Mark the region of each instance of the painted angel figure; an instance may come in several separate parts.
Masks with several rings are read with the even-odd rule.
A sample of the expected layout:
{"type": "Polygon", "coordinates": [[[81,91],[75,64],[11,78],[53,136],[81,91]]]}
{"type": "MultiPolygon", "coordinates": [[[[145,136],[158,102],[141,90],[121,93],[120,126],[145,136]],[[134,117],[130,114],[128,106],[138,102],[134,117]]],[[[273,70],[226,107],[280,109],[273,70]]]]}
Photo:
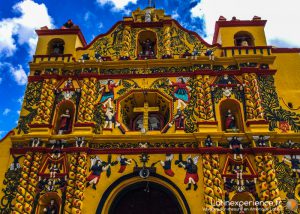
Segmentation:
{"type": "Polygon", "coordinates": [[[257,147],[265,147],[269,146],[269,140],[270,136],[265,136],[262,135],[258,136],[253,136],[253,138],[255,142],[257,147]]]}
{"type": "Polygon", "coordinates": [[[238,153],[238,155],[239,155],[242,160],[243,158],[243,157],[241,153],[242,148],[243,149],[241,141],[244,138],[239,137],[239,138],[235,136],[231,137],[228,137],[227,139],[229,142],[230,149],[232,149],[234,153],[234,159],[236,159],[238,153]]]}
{"type": "Polygon", "coordinates": [[[40,138],[32,138],[31,141],[31,146],[34,147],[38,147],[40,144],[40,138]]]}
{"type": "Polygon", "coordinates": [[[178,77],[176,81],[177,82],[173,82],[169,80],[169,84],[173,87],[174,87],[174,92],[173,94],[174,98],[178,100],[177,110],[180,110],[183,105],[183,109],[186,108],[187,104],[185,103],[188,103],[190,99],[189,95],[189,91],[192,89],[187,85],[188,78],[180,77],[178,77]]]}
{"type": "Polygon", "coordinates": [[[166,174],[171,177],[173,177],[175,174],[171,168],[173,157],[174,159],[174,155],[172,154],[167,154],[166,157],[165,161],[163,161],[161,160],[160,162],[164,170],[165,174],[166,174]]]}
{"type": "Polygon", "coordinates": [[[75,139],[76,147],[83,147],[85,143],[84,139],[85,141],[85,138],[83,137],[76,137],[75,139]]]}
{"type": "Polygon", "coordinates": [[[110,107],[108,108],[113,108],[112,103],[112,102],[114,99],[114,88],[118,87],[121,83],[121,80],[120,80],[116,83],[115,84],[114,80],[108,80],[106,83],[102,81],[103,86],[101,87],[100,92],[102,92],[102,96],[100,100],[100,104],[101,102],[104,108],[110,107]]]}
{"type": "Polygon", "coordinates": [[[188,156],[187,160],[185,161],[180,162],[179,165],[183,167],[186,171],[186,175],[184,180],[184,184],[188,184],[186,190],[190,190],[193,183],[194,187],[194,191],[198,189],[197,183],[199,180],[198,173],[198,169],[197,165],[199,157],[200,156],[197,156],[193,158],[190,157],[192,156],[188,156]]]}
{"type": "Polygon", "coordinates": [[[121,155],[116,159],[118,160],[120,164],[120,168],[118,172],[119,173],[123,173],[125,170],[127,165],[130,165],[132,161],[132,159],[128,159],[124,157],[126,156],[123,155],[121,155]]]}
{"type": "Polygon", "coordinates": [[[102,172],[107,170],[110,166],[110,164],[104,164],[101,159],[97,156],[95,158],[91,158],[91,169],[90,167],[91,172],[89,176],[86,178],[87,182],[86,187],[90,186],[92,183],[92,188],[96,190],[96,184],[99,182],[100,176],[102,172]]]}

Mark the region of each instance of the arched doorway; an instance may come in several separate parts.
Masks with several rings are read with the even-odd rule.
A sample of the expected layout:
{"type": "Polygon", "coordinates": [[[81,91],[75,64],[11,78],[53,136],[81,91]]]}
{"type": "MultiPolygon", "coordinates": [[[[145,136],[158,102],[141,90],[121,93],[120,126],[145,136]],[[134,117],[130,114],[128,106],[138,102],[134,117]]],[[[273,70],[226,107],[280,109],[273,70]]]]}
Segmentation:
{"type": "Polygon", "coordinates": [[[168,214],[182,214],[183,212],[181,207],[179,203],[173,193],[165,187],[157,183],[153,182],[148,182],[144,181],[142,182],[138,182],[126,187],[120,192],[118,194],[112,203],[112,205],[109,210],[109,214],[120,214],[118,213],[127,214],[138,214],[142,212],[144,214],[155,214],[159,213],[168,214]]]}

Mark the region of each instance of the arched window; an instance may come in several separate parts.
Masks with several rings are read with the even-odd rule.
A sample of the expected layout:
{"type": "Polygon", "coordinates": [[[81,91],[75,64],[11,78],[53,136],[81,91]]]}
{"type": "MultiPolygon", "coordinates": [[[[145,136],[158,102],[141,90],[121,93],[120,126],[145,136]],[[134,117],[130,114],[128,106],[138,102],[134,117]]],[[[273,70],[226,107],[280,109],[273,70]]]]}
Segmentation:
{"type": "Polygon", "coordinates": [[[243,127],[243,120],[242,113],[239,102],[235,100],[231,99],[226,99],[220,103],[220,113],[222,125],[222,130],[228,132],[243,132],[244,128],[243,127]]]}
{"type": "Polygon", "coordinates": [[[230,207],[233,211],[230,213],[235,213],[256,214],[257,212],[257,207],[255,206],[255,202],[254,198],[252,194],[248,192],[244,192],[240,193],[236,193],[232,198],[233,199],[229,200],[236,203],[231,203],[234,204],[230,207]]]}
{"type": "Polygon", "coordinates": [[[64,54],[64,48],[65,44],[64,40],[56,38],[57,39],[52,39],[48,44],[48,54],[51,55],[57,55],[64,54]]]}
{"type": "Polygon", "coordinates": [[[254,40],[253,36],[248,32],[243,31],[236,33],[234,36],[234,40],[235,46],[240,46],[244,47],[249,46],[254,46],[254,40]]]}

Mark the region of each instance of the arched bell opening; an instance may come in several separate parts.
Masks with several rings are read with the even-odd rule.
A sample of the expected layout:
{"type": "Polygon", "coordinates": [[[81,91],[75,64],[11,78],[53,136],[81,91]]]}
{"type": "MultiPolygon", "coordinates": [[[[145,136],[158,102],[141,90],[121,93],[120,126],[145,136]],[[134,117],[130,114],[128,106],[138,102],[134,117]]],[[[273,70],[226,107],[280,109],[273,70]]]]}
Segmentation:
{"type": "Polygon", "coordinates": [[[137,47],[137,53],[138,59],[151,59],[156,58],[157,52],[157,37],[155,32],[148,30],[147,31],[143,31],[138,34],[137,47]]]}
{"type": "Polygon", "coordinates": [[[57,105],[55,113],[54,126],[54,134],[69,134],[72,132],[74,120],[75,112],[75,106],[73,102],[69,100],[63,100],[57,105]]]}
{"type": "Polygon", "coordinates": [[[222,129],[222,131],[231,132],[243,132],[244,130],[244,126],[242,113],[240,103],[237,101],[233,99],[225,99],[227,100],[223,100],[220,104],[220,114],[222,129]]]}
{"type": "Polygon", "coordinates": [[[254,46],[254,38],[251,33],[245,31],[241,31],[237,33],[234,36],[234,40],[235,46],[245,47],[250,46],[254,46]]]}
{"type": "Polygon", "coordinates": [[[59,38],[54,38],[56,39],[52,39],[48,44],[48,54],[51,55],[60,55],[64,54],[64,50],[65,44],[64,40],[63,40],[59,38]]]}
{"type": "Polygon", "coordinates": [[[231,201],[232,206],[230,206],[231,214],[241,214],[239,213],[248,214],[255,214],[259,213],[257,211],[258,209],[255,204],[256,202],[256,201],[252,194],[248,192],[243,192],[239,193],[236,193],[232,198],[230,201],[231,201]]]}
{"type": "Polygon", "coordinates": [[[35,214],[53,213],[61,213],[61,208],[62,200],[57,193],[53,192],[49,192],[41,196],[38,202],[38,203],[35,214]]]}

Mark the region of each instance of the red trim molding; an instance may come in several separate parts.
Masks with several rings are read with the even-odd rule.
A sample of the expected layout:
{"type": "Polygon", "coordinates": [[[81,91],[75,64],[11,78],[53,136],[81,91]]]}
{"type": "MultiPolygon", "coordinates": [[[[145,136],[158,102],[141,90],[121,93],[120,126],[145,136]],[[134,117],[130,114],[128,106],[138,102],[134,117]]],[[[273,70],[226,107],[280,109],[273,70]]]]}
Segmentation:
{"type": "Polygon", "coordinates": [[[78,127],[93,127],[96,125],[93,123],[77,123],[73,126],[78,127]]]}
{"type": "Polygon", "coordinates": [[[300,48],[272,48],[272,53],[300,53],[300,48]]]}
{"type": "Polygon", "coordinates": [[[197,125],[218,125],[218,121],[199,121],[201,122],[197,122],[197,125]]]}
{"type": "Polygon", "coordinates": [[[31,128],[52,128],[52,125],[50,124],[29,124],[27,125],[31,128]]]}
{"type": "Polygon", "coordinates": [[[256,120],[254,121],[247,121],[246,124],[249,128],[250,125],[265,125],[269,124],[269,122],[265,120],[256,120]]]}
{"type": "Polygon", "coordinates": [[[79,38],[83,45],[84,46],[88,45],[87,44],[85,39],[80,29],[49,29],[47,30],[36,30],[37,35],[41,36],[48,35],[62,35],[73,34],[77,34],[79,38]]]}

